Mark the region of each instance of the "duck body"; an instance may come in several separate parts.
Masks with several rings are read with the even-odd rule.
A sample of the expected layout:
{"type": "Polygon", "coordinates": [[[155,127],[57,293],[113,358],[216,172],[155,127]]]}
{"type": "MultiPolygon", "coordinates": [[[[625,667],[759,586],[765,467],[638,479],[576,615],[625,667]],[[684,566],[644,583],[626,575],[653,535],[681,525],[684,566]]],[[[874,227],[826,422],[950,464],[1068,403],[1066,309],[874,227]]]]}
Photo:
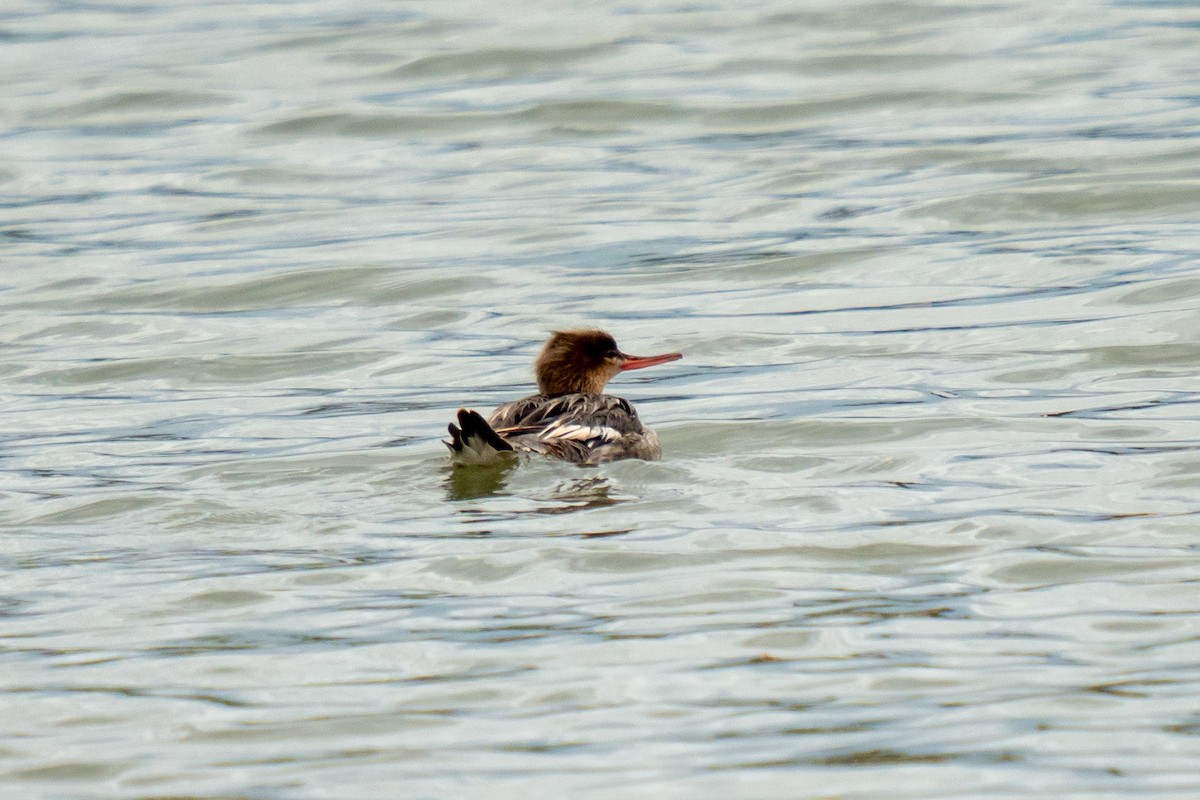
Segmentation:
{"type": "Polygon", "coordinates": [[[661,457],[661,447],[655,432],[644,426],[630,401],[602,392],[607,379],[621,371],[656,365],[681,358],[677,352],[648,357],[629,356],[620,352],[611,336],[601,331],[569,331],[555,333],[544,347],[536,365],[540,393],[498,406],[486,420],[477,412],[466,409],[458,410],[458,426],[449,425],[451,440],[446,442],[455,465],[495,463],[522,454],[546,456],[582,465],[591,465],[629,458],[656,460],[661,457]]]}
{"type": "Polygon", "coordinates": [[[657,435],[642,424],[635,409],[626,399],[607,394],[572,393],[558,396],[535,395],[499,406],[487,421],[517,451],[546,455],[574,463],[588,465],[628,458],[656,460],[662,457],[657,435]]]}

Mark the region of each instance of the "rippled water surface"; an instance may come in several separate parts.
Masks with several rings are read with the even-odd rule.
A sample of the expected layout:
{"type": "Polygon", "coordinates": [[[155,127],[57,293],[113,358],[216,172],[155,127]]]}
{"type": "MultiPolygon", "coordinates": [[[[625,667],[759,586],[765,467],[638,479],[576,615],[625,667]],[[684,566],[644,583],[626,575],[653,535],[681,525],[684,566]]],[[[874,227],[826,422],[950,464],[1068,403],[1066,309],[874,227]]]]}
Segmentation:
{"type": "Polygon", "coordinates": [[[0,308],[0,782],[7,798],[975,798],[1200,797],[1200,57],[1200,8],[1189,2],[778,2],[558,4],[335,2],[19,2],[0,11],[0,308]],[[614,381],[661,435],[666,458],[583,469],[554,463],[451,473],[439,439],[460,404],[486,409],[530,391],[530,360],[552,327],[604,326],[631,352],[685,351],[685,360],[614,381]]]}

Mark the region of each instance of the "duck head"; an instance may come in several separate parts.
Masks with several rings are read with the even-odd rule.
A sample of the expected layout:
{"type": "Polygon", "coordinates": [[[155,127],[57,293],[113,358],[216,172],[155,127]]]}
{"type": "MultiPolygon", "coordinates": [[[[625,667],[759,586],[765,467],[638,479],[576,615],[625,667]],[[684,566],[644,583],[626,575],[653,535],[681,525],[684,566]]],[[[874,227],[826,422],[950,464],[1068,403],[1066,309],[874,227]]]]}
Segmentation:
{"type": "Polygon", "coordinates": [[[668,353],[646,357],[632,356],[621,352],[612,336],[601,330],[572,330],[554,332],[544,346],[535,363],[535,372],[540,393],[549,396],[573,393],[602,393],[607,382],[620,372],[648,367],[677,360],[682,357],[682,353],[668,353]]]}

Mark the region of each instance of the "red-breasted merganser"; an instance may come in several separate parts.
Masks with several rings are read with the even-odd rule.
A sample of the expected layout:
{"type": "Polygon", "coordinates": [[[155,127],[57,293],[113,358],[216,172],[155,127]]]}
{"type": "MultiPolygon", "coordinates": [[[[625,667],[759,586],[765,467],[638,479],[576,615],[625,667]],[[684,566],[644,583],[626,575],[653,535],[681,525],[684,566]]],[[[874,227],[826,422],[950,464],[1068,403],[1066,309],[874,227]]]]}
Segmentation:
{"type": "Polygon", "coordinates": [[[643,358],[622,353],[611,335],[597,329],[553,332],[535,361],[535,372],[540,393],[499,406],[486,420],[476,411],[461,408],[457,413],[458,425],[449,424],[450,441],[446,442],[454,464],[492,464],[517,454],[535,453],[586,465],[628,458],[655,460],[662,455],[656,433],[643,426],[631,404],[625,399],[603,393],[606,383],[619,372],[648,367],[681,359],[682,353],[667,353],[643,358]]]}

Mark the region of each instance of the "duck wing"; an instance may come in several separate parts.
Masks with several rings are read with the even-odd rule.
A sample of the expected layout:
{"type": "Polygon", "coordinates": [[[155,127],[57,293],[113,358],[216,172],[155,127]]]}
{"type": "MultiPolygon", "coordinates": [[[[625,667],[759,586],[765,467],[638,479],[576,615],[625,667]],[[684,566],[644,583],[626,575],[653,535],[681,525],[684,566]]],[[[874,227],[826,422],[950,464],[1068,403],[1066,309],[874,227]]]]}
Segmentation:
{"type": "Polygon", "coordinates": [[[601,394],[567,394],[555,396],[536,395],[503,405],[494,411],[488,421],[499,436],[519,450],[538,453],[577,463],[588,464],[628,457],[657,458],[657,440],[644,428],[631,404],[623,398],[601,394]]]}

